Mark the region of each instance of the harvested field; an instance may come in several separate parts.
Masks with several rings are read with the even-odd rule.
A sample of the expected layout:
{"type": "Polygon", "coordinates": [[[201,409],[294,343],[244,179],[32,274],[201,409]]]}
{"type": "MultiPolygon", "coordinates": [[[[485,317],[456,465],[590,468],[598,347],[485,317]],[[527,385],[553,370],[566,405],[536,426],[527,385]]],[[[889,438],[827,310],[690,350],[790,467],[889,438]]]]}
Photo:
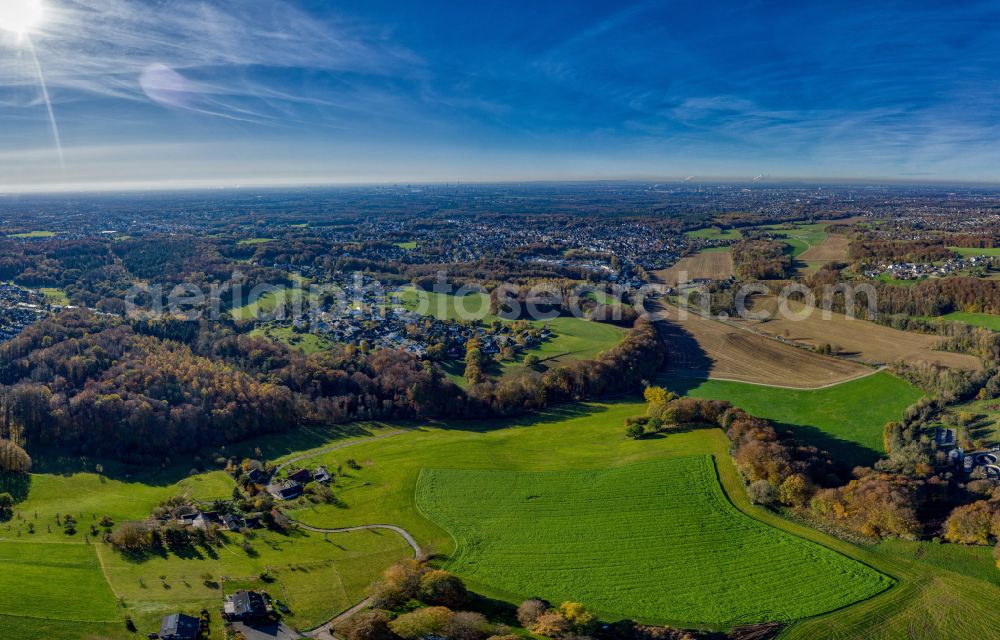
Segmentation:
{"type": "Polygon", "coordinates": [[[849,240],[846,236],[840,235],[828,235],[822,244],[812,246],[799,256],[799,260],[811,265],[815,264],[820,265],[838,261],[846,261],[847,255],[849,240]]]}
{"type": "Polygon", "coordinates": [[[670,268],[653,272],[654,276],[661,282],[669,286],[677,286],[682,274],[686,272],[686,281],[698,279],[725,280],[734,275],[734,267],[731,252],[727,250],[706,250],[695,255],[683,258],[670,268]]]}
{"type": "MultiPolygon", "coordinates": [[[[769,336],[778,336],[794,344],[813,347],[829,343],[838,355],[855,359],[872,364],[892,364],[902,360],[912,364],[926,363],[964,370],[977,370],[982,367],[979,359],[971,355],[934,350],[941,341],[939,337],[898,330],[864,320],[856,319],[852,320],[841,314],[832,313],[830,319],[824,319],[821,310],[816,310],[806,319],[798,321],[784,318],[777,311],[777,299],[771,296],[752,299],[751,310],[756,311],[767,311],[774,319],[764,321],[742,321],[746,326],[769,336]]],[[[792,301],[789,306],[793,312],[798,312],[803,306],[792,301]]]]}
{"type": "Polygon", "coordinates": [[[660,327],[670,350],[670,373],[677,375],[715,379],[722,379],[795,388],[811,388],[838,383],[870,373],[871,369],[861,364],[821,355],[780,342],[728,324],[704,318],[690,311],[684,320],[678,319],[678,308],[670,306],[661,316],[660,327]]]}

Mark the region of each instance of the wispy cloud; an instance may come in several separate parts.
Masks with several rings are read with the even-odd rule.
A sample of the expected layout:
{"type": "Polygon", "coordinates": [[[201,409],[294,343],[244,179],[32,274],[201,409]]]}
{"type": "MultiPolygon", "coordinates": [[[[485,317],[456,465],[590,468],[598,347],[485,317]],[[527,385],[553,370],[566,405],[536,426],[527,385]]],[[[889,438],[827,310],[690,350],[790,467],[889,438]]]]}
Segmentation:
{"type": "MultiPolygon", "coordinates": [[[[97,97],[141,101],[152,100],[163,105],[212,115],[252,121],[282,116],[279,103],[314,103],[316,99],[284,90],[273,90],[256,78],[263,70],[292,69],[379,76],[402,73],[420,64],[415,55],[392,42],[386,33],[343,19],[314,16],[283,0],[246,1],[242,0],[158,0],[140,3],[133,0],[49,0],[47,18],[42,31],[33,38],[53,97],[57,103],[97,97]]],[[[17,46],[0,47],[0,86],[4,87],[0,101],[7,105],[32,105],[36,100],[33,90],[36,81],[17,46]]]]}

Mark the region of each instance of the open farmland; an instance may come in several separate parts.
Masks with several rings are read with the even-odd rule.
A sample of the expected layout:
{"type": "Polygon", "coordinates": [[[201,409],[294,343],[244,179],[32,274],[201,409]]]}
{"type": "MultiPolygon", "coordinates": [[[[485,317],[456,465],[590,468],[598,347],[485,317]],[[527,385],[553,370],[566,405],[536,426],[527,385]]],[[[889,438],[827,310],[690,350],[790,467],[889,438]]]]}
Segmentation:
{"type": "Polygon", "coordinates": [[[702,251],[695,255],[682,258],[670,268],[656,271],[651,274],[661,282],[669,286],[677,286],[683,277],[686,282],[698,279],[721,280],[729,279],[734,273],[734,266],[731,252],[727,249],[716,250],[711,249],[702,251]]]}
{"type": "MultiPolygon", "coordinates": [[[[861,319],[851,319],[842,314],[832,312],[827,319],[818,308],[801,320],[786,318],[778,311],[778,300],[769,296],[752,299],[751,310],[768,314],[773,319],[761,321],[739,320],[746,326],[765,335],[777,337],[797,345],[812,347],[830,344],[836,354],[873,364],[892,364],[901,361],[913,364],[924,363],[972,371],[982,368],[979,359],[972,355],[935,350],[943,339],[934,336],[899,330],[861,319]]],[[[790,302],[789,308],[794,314],[803,310],[802,303],[790,302]]]]}
{"type": "Polygon", "coordinates": [[[829,451],[834,458],[850,465],[870,465],[885,453],[883,443],[883,428],[886,422],[899,420],[907,407],[917,401],[923,394],[910,384],[885,371],[818,390],[793,390],[714,380],[702,381],[669,377],[661,381],[670,391],[699,398],[726,400],[756,416],[771,420],[780,428],[791,429],[799,439],[829,451]],[[853,410],[857,407],[865,407],[864,411],[853,410]]]}
{"type": "MultiPolygon", "coordinates": [[[[24,542],[0,543],[0,562],[3,568],[0,572],[0,615],[27,618],[45,618],[74,623],[109,623],[119,620],[116,600],[101,572],[94,546],[81,544],[51,544],[24,542]]],[[[11,637],[4,633],[5,640],[11,637]]]]}
{"type": "Polygon", "coordinates": [[[810,273],[816,271],[825,265],[835,262],[845,262],[848,256],[849,238],[843,235],[830,234],[819,245],[812,245],[798,257],[798,262],[802,263],[799,269],[800,273],[810,273]]]}
{"type": "Polygon", "coordinates": [[[670,305],[662,315],[660,326],[668,345],[670,373],[686,377],[719,379],[800,388],[812,388],[841,382],[867,374],[872,370],[861,364],[824,356],[788,345],[737,327],[689,312],[684,320],[679,319],[679,309],[670,305]]]}
{"type": "Polygon", "coordinates": [[[796,619],[842,607],[889,588],[891,580],[854,561],[755,521],[734,509],[721,491],[711,457],[698,456],[601,470],[530,473],[499,471],[434,470],[421,473],[416,502],[423,512],[454,534],[459,547],[448,567],[472,581],[522,597],[538,595],[554,602],[578,598],[600,612],[643,620],[664,619],[706,625],[796,619]]]}

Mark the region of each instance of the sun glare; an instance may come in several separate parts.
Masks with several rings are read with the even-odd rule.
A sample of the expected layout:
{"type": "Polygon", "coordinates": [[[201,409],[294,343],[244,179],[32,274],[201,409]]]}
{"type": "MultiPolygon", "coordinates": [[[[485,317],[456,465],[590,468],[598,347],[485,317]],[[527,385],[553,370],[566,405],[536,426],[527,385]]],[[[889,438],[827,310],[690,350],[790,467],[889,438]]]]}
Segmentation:
{"type": "Polygon", "coordinates": [[[0,0],[0,29],[22,36],[29,32],[41,22],[44,16],[44,9],[41,0],[0,0]]]}

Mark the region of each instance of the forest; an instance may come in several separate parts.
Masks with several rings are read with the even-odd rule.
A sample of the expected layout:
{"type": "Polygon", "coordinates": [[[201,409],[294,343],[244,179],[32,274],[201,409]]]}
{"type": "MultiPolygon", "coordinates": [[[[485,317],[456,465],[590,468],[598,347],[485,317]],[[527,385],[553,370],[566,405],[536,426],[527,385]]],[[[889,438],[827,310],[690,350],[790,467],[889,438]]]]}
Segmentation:
{"type": "Polygon", "coordinates": [[[667,354],[653,326],[640,320],[619,344],[596,360],[579,361],[542,372],[522,370],[463,390],[447,379],[437,365],[401,351],[382,349],[367,353],[344,345],[310,355],[262,337],[245,336],[224,323],[188,322],[174,319],[129,321],[84,310],[66,310],[32,326],[0,349],[0,437],[26,447],[60,447],[132,461],[161,460],[165,451],[194,451],[204,446],[224,444],[260,434],[286,431],[297,426],[341,423],[355,420],[478,417],[513,414],[567,400],[587,398],[636,389],[662,365],[667,354]]]}

